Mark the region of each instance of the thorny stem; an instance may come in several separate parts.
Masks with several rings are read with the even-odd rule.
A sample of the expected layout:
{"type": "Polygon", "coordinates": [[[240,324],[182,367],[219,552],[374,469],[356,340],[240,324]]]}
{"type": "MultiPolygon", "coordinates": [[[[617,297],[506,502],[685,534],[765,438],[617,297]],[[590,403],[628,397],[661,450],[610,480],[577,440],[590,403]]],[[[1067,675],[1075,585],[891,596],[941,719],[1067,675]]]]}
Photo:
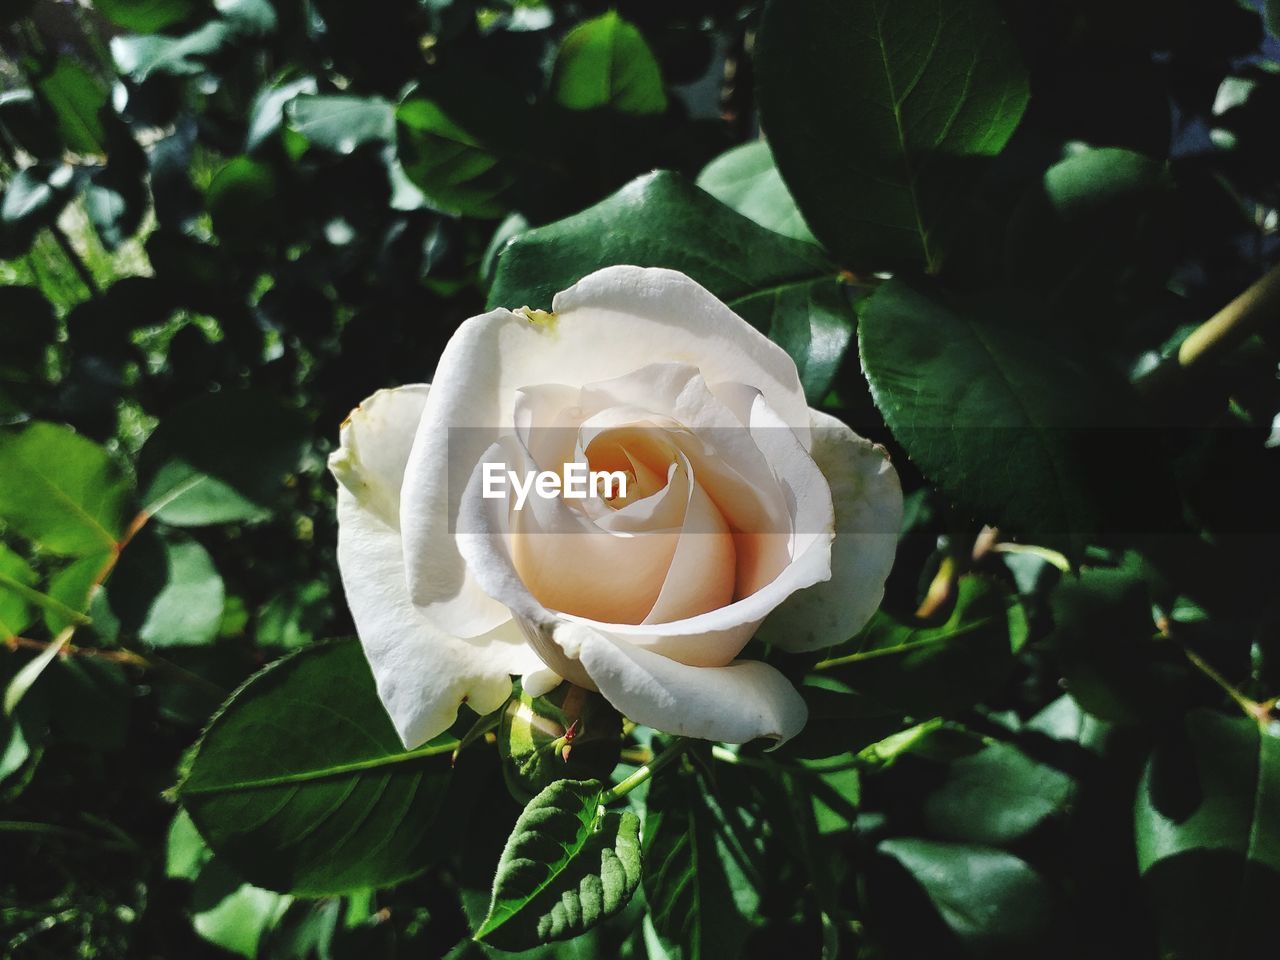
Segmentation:
{"type": "Polygon", "coordinates": [[[647,781],[658,771],[681,756],[689,746],[689,740],[679,739],[649,763],[643,766],[605,792],[600,802],[605,804],[625,796],[637,787],[647,781]]]}

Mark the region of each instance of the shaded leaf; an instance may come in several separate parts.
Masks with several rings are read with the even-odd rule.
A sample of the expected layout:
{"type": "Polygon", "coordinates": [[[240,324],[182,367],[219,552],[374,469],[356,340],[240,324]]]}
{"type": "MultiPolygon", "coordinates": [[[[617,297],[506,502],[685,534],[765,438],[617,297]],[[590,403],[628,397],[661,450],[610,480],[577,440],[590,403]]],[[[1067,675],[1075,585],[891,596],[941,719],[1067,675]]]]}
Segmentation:
{"type": "Polygon", "coordinates": [[[955,608],[946,622],[935,626],[897,620],[880,610],[862,632],[850,642],[828,650],[828,658],[818,665],[822,677],[840,681],[876,702],[916,716],[929,716],[970,706],[999,687],[1012,667],[1014,654],[1026,625],[1016,601],[994,582],[974,575],[960,578],[955,608]]]}
{"type": "MultiPolygon", "coordinates": [[[[877,850],[894,861],[915,881],[951,937],[953,950],[961,944],[968,954],[980,957],[1014,955],[1015,948],[1024,950],[1046,931],[1052,914],[1049,886],[1026,862],[1008,853],[984,847],[913,838],[895,838],[881,842],[877,850]]],[[[877,902],[878,912],[886,916],[892,930],[892,939],[905,956],[929,955],[948,944],[931,941],[929,926],[913,919],[915,901],[904,896],[899,903],[877,902]],[[912,952],[927,949],[928,953],[912,952]]]]}
{"type": "Polygon", "coordinates": [[[1071,350],[1034,321],[1043,308],[1014,294],[998,292],[967,297],[944,296],[931,287],[894,279],[879,288],[866,305],[858,328],[861,359],[876,403],[894,434],[920,468],[971,516],[1017,533],[1057,539],[1074,552],[1102,532],[1176,532],[1182,517],[1165,455],[1153,431],[1142,424],[1135,395],[1096,355],[1071,350]]]}
{"type": "Polygon", "coordinates": [[[934,838],[996,846],[1014,843],[1051,818],[1064,813],[1076,787],[1072,778],[1054,767],[1032,759],[1015,746],[999,741],[987,741],[951,729],[933,732],[911,747],[908,762],[899,761],[879,775],[887,782],[879,784],[880,791],[889,790],[883,803],[890,809],[916,806],[928,834],[934,838]]]}
{"type": "Polygon", "coordinates": [[[1010,277],[1017,283],[1030,285],[1096,309],[1091,293],[1157,289],[1164,281],[1178,251],[1174,183],[1168,165],[1122,148],[1106,148],[1079,151],[1051,167],[1021,202],[1008,228],[1006,260],[1010,277]]]}
{"type": "Polygon", "coordinates": [[[757,92],[762,122],[783,175],[813,231],[840,258],[859,269],[923,266],[936,270],[964,213],[961,201],[975,174],[972,161],[997,154],[1012,135],[1028,102],[1027,81],[1015,46],[990,0],[860,0],[834,5],[823,0],[774,0],[765,7],[756,54],[757,92]]]}
{"type": "Polygon", "coordinates": [[[315,896],[396,883],[427,867],[434,822],[450,780],[449,756],[456,742],[447,735],[409,752],[404,749],[379,699],[360,646],[355,640],[311,647],[266,667],[238,690],[210,723],[194,751],[176,793],[214,853],[252,883],[272,890],[315,896]]]}
{"type": "Polygon", "coordinates": [[[1169,642],[1156,639],[1152,597],[1142,559],[1130,551],[1116,567],[1087,566],[1064,578],[1049,598],[1055,626],[1050,639],[1061,672],[1074,699],[1090,714],[1112,722],[1133,723],[1170,719],[1182,710],[1192,695],[1187,664],[1180,650],[1169,642]]]}
{"type": "Polygon", "coordinates": [[[1266,952],[1274,937],[1273,907],[1280,895],[1280,740],[1245,717],[1229,717],[1207,711],[1194,711],[1186,717],[1183,726],[1157,748],[1143,774],[1135,808],[1138,867],[1154,907],[1163,954],[1193,960],[1266,952]]]}
{"type": "Polygon", "coordinates": [[[693,773],[667,768],[652,781],[647,794],[642,873],[642,883],[655,933],[674,948],[674,955],[689,960],[737,955],[745,940],[749,926],[735,904],[733,879],[742,882],[732,851],[728,849],[716,811],[707,803],[705,784],[693,773]]]}
{"type": "Polygon", "coordinates": [[[443,212],[482,218],[497,218],[506,211],[504,196],[515,181],[513,172],[500,156],[478,136],[461,126],[434,100],[414,96],[396,109],[398,153],[405,174],[422,191],[430,205],[443,212]]]}
{"type": "Polygon", "coordinates": [[[191,526],[262,519],[269,515],[285,474],[295,469],[306,440],[305,425],[297,412],[282,407],[277,400],[251,391],[218,393],[196,398],[169,414],[147,441],[138,460],[145,510],[172,525],[191,526]]]}

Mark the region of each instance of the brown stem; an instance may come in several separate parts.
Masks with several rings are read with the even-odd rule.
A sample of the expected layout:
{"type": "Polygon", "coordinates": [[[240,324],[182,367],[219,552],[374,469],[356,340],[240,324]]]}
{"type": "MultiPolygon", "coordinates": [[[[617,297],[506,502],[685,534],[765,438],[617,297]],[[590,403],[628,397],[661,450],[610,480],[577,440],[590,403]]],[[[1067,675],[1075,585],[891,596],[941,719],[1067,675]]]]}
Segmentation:
{"type": "Polygon", "coordinates": [[[1250,336],[1273,324],[1280,324],[1280,264],[1278,264],[1188,336],[1179,347],[1176,360],[1181,368],[1189,369],[1234,348],[1250,336]]]}

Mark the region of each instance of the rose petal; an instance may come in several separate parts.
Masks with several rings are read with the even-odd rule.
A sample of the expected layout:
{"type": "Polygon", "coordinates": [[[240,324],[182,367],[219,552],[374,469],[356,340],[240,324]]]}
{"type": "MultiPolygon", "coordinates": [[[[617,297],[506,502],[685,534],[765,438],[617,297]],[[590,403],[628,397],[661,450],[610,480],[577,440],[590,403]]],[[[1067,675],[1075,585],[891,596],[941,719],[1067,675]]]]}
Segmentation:
{"type": "Polygon", "coordinates": [[[523,692],[532,697],[539,697],[551,692],[563,682],[563,678],[549,668],[543,667],[522,675],[521,682],[523,692]]]}
{"type": "Polygon", "coordinates": [[[804,700],[786,678],[770,665],[754,661],[737,661],[722,667],[690,667],[579,624],[562,624],[554,637],[568,656],[579,658],[605,698],[631,720],[671,734],[739,744],[761,737],[774,739],[776,747],[801,731],[809,715],[804,700]]]}
{"type": "Polygon", "coordinates": [[[460,704],[467,701],[481,714],[497,709],[511,692],[510,676],[543,667],[511,619],[475,640],[461,640],[439,631],[409,599],[396,501],[412,432],[405,424],[415,424],[427,392],[425,384],[377,393],[354,411],[342,430],[340,447],[330,460],[338,480],[338,561],[347,598],[379,695],[406,747],[413,748],[446,730],[454,721],[460,704]]]}
{"type": "Polygon", "coordinates": [[[879,606],[895,554],[904,509],[899,478],[883,448],[860,437],[838,419],[813,410],[813,457],[829,481],[835,509],[836,535],[831,557],[832,579],[792,595],[763,623],[758,636],[784,649],[796,652],[821,648],[845,641],[864,626],[879,606]]]}
{"type": "Polygon", "coordinates": [[[480,637],[464,640],[439,633],[408,598],[399,535],[366,510],[345,490],[340,491],[338,508],[339,524],[338,559],[347,599],[382,702],[406,747],[410,749],[449,729],[464,701],[482,715],[499,708],[511,691],[511,675],[539,669],[543,666],[511,620],[480,637]]]}
{"type": "Polygon", "coordinates": [[[329,466],[336,479],[364,505],[390,526],[399,529],[400,489],[409,453],[428,396],[429,384],[412,384],[393,389],[379,390],[354,409],[341,427],[338,449],[330,456],[329,466]]]}
{"type": "Polygon", "coordinates": [[[642,344],[646,363],[676,362],[695,366],[707,382],[734,380],[754,384],[807,445],[809,423],[803,393],[795,363],[785,351],[745,321],[703,287],[679,272],[664,269],[617,266],[597,271],[555,296],[553,304],[561,338],[567,341],[582,333],[581,345],[591,382],[625,375],[636,369],[636,344],[642,344]]]}
{"type": "Polygon", "coordinates": [[[531,384],[558,383],[573,386],[619,377],[636,370],[636,343],[643,343],[647,361],[688,363],[696,366],[707,380],[743,380],[756,386],[808,447],[808,414],[795,365],[789,356],[695,282],[675,271],[622,266],[603,269],[556,296],[552,321],[539,321],[502,309],[464,322],[445,347],[406,470],[401,509],[411,593],[416,602],[430,606],[437,619],[461,636],[489,628],[502,613],[476,596],[452,533],[469,477],[489,445],[512,426],[516,391],[531,384]]]}

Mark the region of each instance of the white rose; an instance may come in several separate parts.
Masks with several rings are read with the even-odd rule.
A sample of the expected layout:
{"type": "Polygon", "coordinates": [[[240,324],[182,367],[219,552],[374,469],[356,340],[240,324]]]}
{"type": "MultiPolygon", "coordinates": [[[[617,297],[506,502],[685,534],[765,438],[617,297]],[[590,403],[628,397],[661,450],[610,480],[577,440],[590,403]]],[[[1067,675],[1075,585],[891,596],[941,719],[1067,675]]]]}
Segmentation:
{"type": "Polygon", "coordinates": [[[536,696],[565,678],[599,692],[630,719],[670,733],[736,743],[767,736],[779,743],[797,734],[808,718],[804,701],[784,675],[763,662],[735,659],[753,635],[791,652],[840,643],[861,628],[880,604],[903,510],[899,481],[884,452],[831,417],[808,408],[793,359],[695,282],[675,271],[621,266],[598,271],[555,297],[552,314],[499,309],[463,322],[441,355],[433,384],[379,391],[351,413],[329,464],[338,481],[338,558],[347,598],[383,703],[408,748],[447,730],[464,701],[482,715],[503,705],[516,674],[536,696]],[[524,506],[480,496],[483,462],[554,471],[573,460],[627,467],[632,486],[625,501],[545,499],[531,494],[524,506]]]}

